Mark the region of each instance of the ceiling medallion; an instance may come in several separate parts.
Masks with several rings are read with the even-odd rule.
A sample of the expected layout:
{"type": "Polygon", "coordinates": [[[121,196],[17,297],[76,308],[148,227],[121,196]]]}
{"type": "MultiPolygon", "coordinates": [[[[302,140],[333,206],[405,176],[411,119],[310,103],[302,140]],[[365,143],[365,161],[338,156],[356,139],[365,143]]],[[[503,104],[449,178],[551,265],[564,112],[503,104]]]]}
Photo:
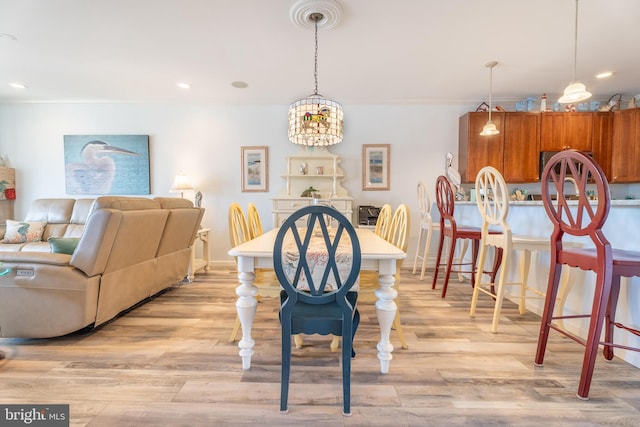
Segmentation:
{"type": "Polygon", "coordinates": [[[302,29],[314,29],[315,23],[311,18],[311,14],[319,13],[323,16],[317,23],[318,29],[328,29],[334,27],[340,22],[343,13],[342,6],[335,0],[300,0],[291,7],[290,16],[292,22],[302,29]]]}

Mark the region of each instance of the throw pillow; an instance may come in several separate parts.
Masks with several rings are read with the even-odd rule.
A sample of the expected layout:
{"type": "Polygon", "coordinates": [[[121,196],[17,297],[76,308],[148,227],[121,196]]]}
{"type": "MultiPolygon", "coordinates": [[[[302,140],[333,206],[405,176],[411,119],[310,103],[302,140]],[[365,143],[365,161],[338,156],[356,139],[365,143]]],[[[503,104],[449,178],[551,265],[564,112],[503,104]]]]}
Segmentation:
{"type": "Polygon", "coordinates": [[[73,255],[76,248],[80,239],[78,238],[57,238],[51,237],[47,240],[50,244],[52,253],[59,253],[73,255]]]}
{"type": "Polygon", "coordinates": [[[41,241],[42,235],[44,230],[45,224],[44,222],[33,222],[6,220],[6,229],[3,243],[18,243],[37,242],[41,241]]]}

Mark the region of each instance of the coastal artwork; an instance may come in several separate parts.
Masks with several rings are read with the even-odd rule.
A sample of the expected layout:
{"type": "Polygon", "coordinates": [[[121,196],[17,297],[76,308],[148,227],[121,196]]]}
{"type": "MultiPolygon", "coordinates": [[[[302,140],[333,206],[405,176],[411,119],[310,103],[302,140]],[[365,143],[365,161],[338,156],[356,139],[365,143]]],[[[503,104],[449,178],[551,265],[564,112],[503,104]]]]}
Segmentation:
{"type": "Polygon", "coordinates": [[[383,183],[383,151],[371,151],[369,155],[369,184],[379,184],[383,183]]]}
{"type": "Polygon", "coordinates": [[[363,190],[390,190],[390,185],[389,181],[390,173],[390,144],[365,144],[363,147],[363,171],[362,175],[363,179],[363,190]]]}
{"type": "Polygon", "coordinates": [[[256,146],[252,147],[241,147],[242,186],[241,191],[246,192],[264,192],[268,191],[268,147],[264,146],[256,146]]]}
{"type": "Polygon", "coordinates": [[[66,193],[70,195],[146,195],[150,194],[149,152],[149,135],[64,135],[64,153],[66,193]]]}

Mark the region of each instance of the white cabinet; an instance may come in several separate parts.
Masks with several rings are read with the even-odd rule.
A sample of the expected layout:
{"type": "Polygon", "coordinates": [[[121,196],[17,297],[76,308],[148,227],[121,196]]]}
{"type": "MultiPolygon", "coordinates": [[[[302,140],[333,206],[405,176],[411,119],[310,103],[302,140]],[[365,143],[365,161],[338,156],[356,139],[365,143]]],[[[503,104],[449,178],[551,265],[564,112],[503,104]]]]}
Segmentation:
{"type": "MultiPolygon", "coordinates": [[[[305,197],[280,197],[282,198],[273,199],[273,219],[274,227],[280,227],[284,222],[292,213],[301,208],[313,204],[314,200],[313,198],[305,197]]],[[[353,212],[352,205],[353,199],[348,197],[346,198],[340,198],[320,199],[319,203],[330,205],[339,211],[351,221],[353,212]]]]}
{"type": "Polygon", "coordinates": [[[301,197],[302,193],[309,188],[314,188],[313,193],[321,198],[321,203],[331,205],[341,212],[352,222],[353,200],[342,186],[341,183],[345,176],[339,165],[340,161],[339,157],[331,153],[324,147],[303,147],[299,152],[287,158],[285,173],[281,176],[284,180],[285,186],[279,197],[273,199],[273,221],[274,227],[279,227],[290,214],[299,209],[313,203],[313,197],[301,197]]]}

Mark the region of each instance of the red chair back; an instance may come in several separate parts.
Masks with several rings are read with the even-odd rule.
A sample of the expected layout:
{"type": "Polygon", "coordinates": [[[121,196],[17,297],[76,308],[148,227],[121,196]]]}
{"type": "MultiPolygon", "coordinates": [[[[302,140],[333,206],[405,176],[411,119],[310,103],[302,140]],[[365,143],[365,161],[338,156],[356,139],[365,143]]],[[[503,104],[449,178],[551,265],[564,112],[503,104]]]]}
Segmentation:
{"type": "Polygon", "coordinates": [[[561,240],[563,232],[575,236],[590,236],[596,245],[601,242],[607,242],[601,232],[609,212],[610,206],[610,193],[608,184],[602,169],[592,158],[577,150],[565,150],[553,156],[544,169],[542,175],[542,198],[546,212],[554,225],[554,231],[555,241],[561,240]],[[568,195],[564,191],[564,184],[567,177],[574,178],[578,194],[577,207],[573,204],[571,210],[568,200],[568,195]],[[597,204],[592,205],[588,193],[588,184],[592,184],[596,188],[592,190],[597,198],[597,204]]]}

